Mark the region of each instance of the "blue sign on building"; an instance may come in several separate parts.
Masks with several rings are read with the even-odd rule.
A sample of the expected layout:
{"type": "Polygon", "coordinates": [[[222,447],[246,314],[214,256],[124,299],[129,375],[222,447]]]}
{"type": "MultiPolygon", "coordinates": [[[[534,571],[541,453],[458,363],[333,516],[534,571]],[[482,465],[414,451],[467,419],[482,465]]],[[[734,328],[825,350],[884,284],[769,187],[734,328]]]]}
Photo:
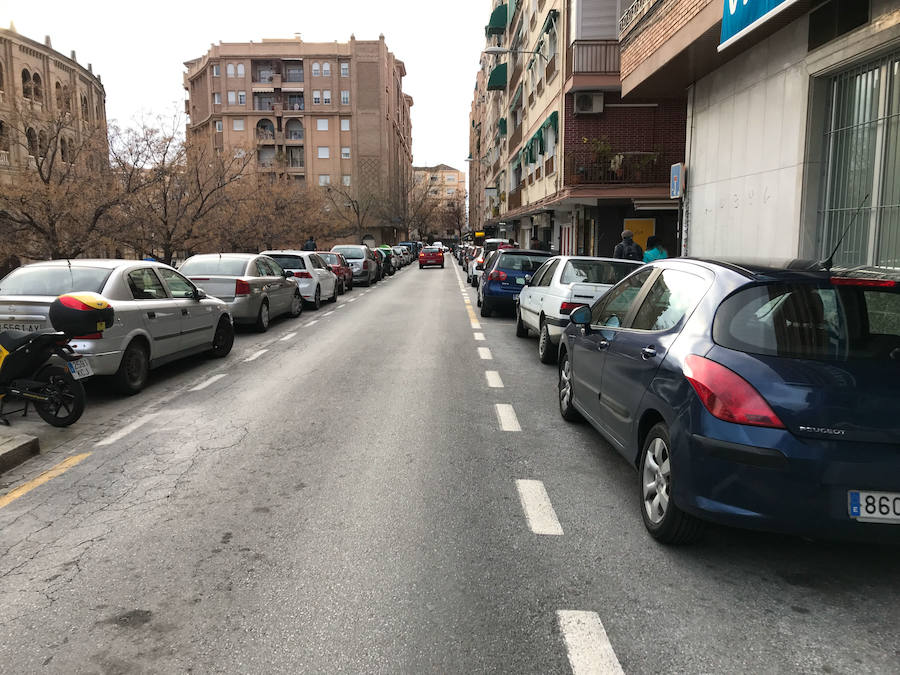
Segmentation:
{"type": "Polygon", "coordinates": [[[670,169],[670,199],[678,199],[682,197],[684,192],[684,185],[683,181],[684,175],[684,163],[678,163],[672,165],[670,169]]]}
{"type": "Polygon", "coordinates": [[[720,51],[747,33],[796,2],[798,0],[723,0],[724,5],[719,50],[720,51]]]}

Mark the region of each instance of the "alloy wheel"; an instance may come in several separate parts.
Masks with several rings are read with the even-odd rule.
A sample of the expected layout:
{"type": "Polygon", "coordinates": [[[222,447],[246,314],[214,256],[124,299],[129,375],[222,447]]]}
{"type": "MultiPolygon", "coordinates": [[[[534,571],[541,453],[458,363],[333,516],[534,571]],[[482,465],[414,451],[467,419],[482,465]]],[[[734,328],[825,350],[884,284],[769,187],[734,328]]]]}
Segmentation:
{"type": "Polygon", "coordinates": [[[668,447],[662,438],[656,437],[648,446],[645,452],[643,475],[643,498],[644,506],[648,519],[655,525],[661,523],[665,517],[669,504],[670,497],[671,469],[668,447]]]}

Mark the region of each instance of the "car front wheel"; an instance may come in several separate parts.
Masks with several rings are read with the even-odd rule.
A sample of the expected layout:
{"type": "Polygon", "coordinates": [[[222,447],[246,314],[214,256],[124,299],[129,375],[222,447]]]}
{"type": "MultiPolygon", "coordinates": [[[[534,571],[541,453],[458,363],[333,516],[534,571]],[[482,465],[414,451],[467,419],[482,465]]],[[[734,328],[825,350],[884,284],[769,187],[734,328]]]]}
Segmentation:
{"type": "Polygon", "coordinates": [[[226,356],[231,351],[234,340],[234,328],[231,322],[228,318],[223,316],[219,321],[215,332],[209,354],[215,358],[221,358],[226,356]]]}
{"type": "Polygon", "coordinates": [[[529,334],[528,329],[523,322],[521,316],[521,309],[517,304],[516,311],[516,317],[515,334],[517,337],[524,338],[528,337],[529,334]]]}
{"type": "Polygon", "coordinates": [[[577,422],[582,420],[582,415],[573,407],[573,388],[572,369],[568,354],[564,352],[560,357],[558,372],[559,378],[558,383],[559,405],[560,413],[564,420],[571,422],[577,422]]]}

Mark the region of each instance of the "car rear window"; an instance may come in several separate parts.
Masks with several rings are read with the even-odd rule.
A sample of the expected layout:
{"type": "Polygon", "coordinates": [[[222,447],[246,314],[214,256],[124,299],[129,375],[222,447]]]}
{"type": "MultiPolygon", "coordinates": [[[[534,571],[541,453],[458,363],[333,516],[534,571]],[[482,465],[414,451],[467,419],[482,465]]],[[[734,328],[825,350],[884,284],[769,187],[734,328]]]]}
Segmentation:
{"type": "Polygon", "coordinates": [[[571,260],[566,263],[559,281],[564,284],[575,283],[590,283],[615,285],[629,274],[635,270],[636,266],[622,262],[585,260],[571,260]]]}
{"type": "Polygon", "coordinates": [[[520,253],[502,253],[496,267],[506,270],[529,272],[533,272],[546,262],[550,255],[539,255],[520,253]]]}
{"type": "Polygon", "coordinates": [[[303,257],[298,255],[274,254],[269,254],[269,257],[276,261],[283,269],[298,270],[306,269],[305,261],[303,257]]]}
{"type": "Polygon", "coordinates": [[[364,251],[360,247],[350,246],[344,247],[334,247],[334,251],[342,254],[346,259],[351,260],[363,259],[365,255],[364,251]]]}
{"type": "Polygon", "coordinates": [[[339,264],[340,262],[337,256],[337,254],[333,253],[320,253],[319,255],[328,265],[335,264],[339,264]]]}
{"type": "Polygon", "coordinates": [[[859,360],[900,361],[900,289],[863,286],[837,286],[802,283],[772,283],[744,289],[727,298],[719,307],[713,324],[713,338],[717,344],[735,350],[764,355],[832,361],[859,360]]]}
{"type": "Polygon", "coordinates": [[[423,250],[424,253],[436,253],[440,250],[434,247],[425,247],[423,250]]]}
{"type": "Polygon", "coordinates": [[[204,258],[192,258],[185,261],[179,269],[181,273],[188,276],[195,275],[243,276],[247,265],[247,260],[236,258],[202,257],[204,258]]]}
{"type": "Polygon", "coordinates": [[[21,267],[8,274],[0,283],[0,295],[42,296],[56,296],[71,292],[86,291],[100,293],[112,271],[108,268],[74,266],[58,266],[21,267]]]}

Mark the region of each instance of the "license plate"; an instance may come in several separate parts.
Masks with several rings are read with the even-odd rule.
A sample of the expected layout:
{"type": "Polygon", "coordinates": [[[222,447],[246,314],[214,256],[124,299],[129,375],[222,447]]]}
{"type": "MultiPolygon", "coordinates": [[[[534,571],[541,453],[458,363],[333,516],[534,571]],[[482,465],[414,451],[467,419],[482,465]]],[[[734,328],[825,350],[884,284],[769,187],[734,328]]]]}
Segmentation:
{"type": "Polygon", "coordinates": [[[67,365],[74,379],[83,379],[93,375],[93,371],[91,365],[87,360],[82,358],[71,362],[67,362],[67,365]]]}
{"type": "Polygon", "coordinates": [[[0,331],[14,330],[28,332],[34,332],[42,329],[43,325],[37,322],[0,322],[0,331]]]}
{"type": "Polygon", "coordinates": [[[525,283],[525,279],[521,277],[517,277],[515,280],[516,284],[525,286],[524,285],[525,283]]]}
{"type": "Polygon", "coordinates": [[[848,491],[848,500],[849,514],[851,518],[861,521],[896,523],[900,525],[900,493],[884,492],[848,491]]]}

